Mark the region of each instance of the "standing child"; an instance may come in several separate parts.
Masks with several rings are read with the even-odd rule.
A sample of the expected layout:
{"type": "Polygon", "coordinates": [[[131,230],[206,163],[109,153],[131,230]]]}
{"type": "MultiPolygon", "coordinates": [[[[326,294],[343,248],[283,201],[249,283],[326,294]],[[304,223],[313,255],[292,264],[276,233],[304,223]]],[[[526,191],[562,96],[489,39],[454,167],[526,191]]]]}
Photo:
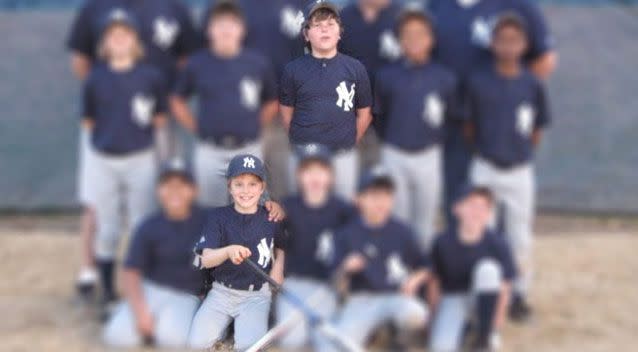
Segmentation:
{"type": "Polygon", "coordinates": [[[194,162],[196,180],[200,189],[200,203],[210,206],[220,206],[228,204],[224,173],[232,157],[238,154],[251,154],[261,157],[262,151],[260,136],[262,126],[270,122],[277,112],[276,93],[276,80],[271,67],[266,58],[257,53],[242,48],[242,42],[245,32],[245,26],[243,14],[236,3],[227,0],[218,2],[211,10],[207,21],[208,25],[209,46],[190,57],[178,80],[171,102],[173,112],[179,122],[199,139],[195,149],[194,162]],[[199,109],[197,117],[193,116],[186,99],[193,94],[198,96],[199,109]]]}
{"type": "Polygon", "coordinates": [[[413,226],[417,232],[423,249],[429,249],[433,237],[442,194],[442,147],[444,122],[458,104],[456,96],[456,80],[453,74],[440,65],[432,62],[431,53],[435,41],[431,19],[423,10],[407,7],[400,15],[397,27],[404,58],[400,61],[385,67],[378,72],[375,85],[375,112],[379,125],[383,126],[382,139],[384,143],[381,154],[382,162],[392,175],[396,186],[396,215],[413,226]]]}
{"type": "MultiPolygon", "coordinates": [[[[304,297],[316,306],[320,306],[321,316],[329,320],[336,310],[337,300],[329,282],[331,275],[331,266],[334,255],[334,231],[349,221],[354,214],[354,208],[333,193],[334,177],[330,151],[327,147],[317,144],[307,144],[296,149],[299,161],[296,175],[300,193],[286,197],[283,202],[287,215],[284,225],[288,236],[286,248],[286,277],[285,288],[299,297],[304,297]]],[[[281,344],[285,349],[298,350],[311,341],[316,348],[317,338],[309,333],[308,323],[300,323],[282,339],[281,344]]],[[[284,321],[298,310],[284,300],[278,300],[277,305],[277,321],[284,321]]]]}
{"type": "MultiPolygon", "coordinates": [[[[280,110],[284,125],[288,132],[290,141],[293,146],[311,143],[318,143],[328,146],[334,154],[334,164],[336,172],[336,192],[349,200],[354,195],[358,166],[358,159],[355,147],[367,129],[372,119],[370,109],[372,102],[370,85],[366,70],[359,61],[338,52],[337,47],[342,31],[338,9],[326,0],[312,4],[307,13],[303,31],[310,53],[293,61],[286,66],[281,79],[280,94],[280,110]]],[[[293,156],[290,175],[294,174],[296,158],[293,156]]]]}
{"type": "Polygon", "coordinates": [[[209,348],[224,337],[228,326],[234,318],[235,350],[245,350],[267,332],[271,297],[269,285],[258,275],[245,265],[240,265],[246,260],[252,260],[268,272],[279,283],[283,282],[284,257],[283,244],[283,231],[280,225],[269,221],[267,210],[259,205],[259,201],[266,187],[264,166],[258,157],[248,154],[241,154],[231,160],[227,170],[228,191],[233,200],[233,204],[215,209],[197,246],[202,268],[212,268],[213,285],[193,321],[190,337],[190,346],[199,349],[209,348]]]}
{"type": "Polygon", "coordinates": [[[105,302],[112,301],[116,297],[113,285],[114,261],[121,230],[120,205],[126,201],[129,228],[134,228],[144,216],[154,209],[153,189],[156,175],[156,159],[153,147],[155,130],[164,128],[166,121],[166,106],[165,85],[159,73],[153,68],[139,62],[143,54],[135,22],[126,12],[117,12],[106,19],[99,51],[106,64],[94,66],[85,84],[83,102],[83,126],[89,131],[91,138],[91,163],[88,167],[92,201],[95,205],[97,220],[97,235],[95,241],[95,253],[103,285],[105,302]]]}
{"type": "Polygon", "coordinates": [[[504,206],[504,224],[509,243],[517,260],[521,275],[514,284],[514,297],[510,312],[513,319],[520,321],[528,319],[531,312],[526,300],[531,274],[532,229],[535,203],[535,186],[533,162],[534,149],[540,143],[541,131],[551,122],[543,84],[523,66],[522,60],[528,44],[526,25],[520,17],[513,13],[506,13],[499,18],[494,28],[492,41],[493,65],[472,75],[468,83],[469,131],[475,145],[476,153],[470,173],[473,184],[486,186],[493,192],[498,203],[504,206]]]}

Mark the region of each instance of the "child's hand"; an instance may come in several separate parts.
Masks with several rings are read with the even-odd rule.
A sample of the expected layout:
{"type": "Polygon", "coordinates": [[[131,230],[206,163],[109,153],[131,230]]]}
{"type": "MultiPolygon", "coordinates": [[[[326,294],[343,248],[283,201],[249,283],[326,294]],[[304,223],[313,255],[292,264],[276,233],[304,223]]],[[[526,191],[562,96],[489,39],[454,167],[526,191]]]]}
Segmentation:
{"type": "Polygon", "coordinates": [[[400,290],[403,295],[410,296],[415,296],[417,293],[420,286],[422,285],[423,281],[418,275],[411,275],[405,279],[400,288],[400,290]]]}
{"type": "Polygon", "coordinates": [[[226,248],[227,253],[229,258],[234,265],[239,265],[246,259],[250,257],[252,253],[249,249],[243,246],[237,245],[231,245],[226,248]]]}
{"type": "Polygon", "coordinates": [[[365,257],[358,253],[352,253],[345,258],[343,264],[343,270],[347,273],[356,273],[362,271],[366,265],[366,261],[365,257]]]}
{"type": "Polygon", "coordinates": [[[266,209],[269,213],[268,221],[278,222],[284,219],[286,214],[282,207],[276,202],[272,201],[265,201],[264,205],[266,209]]]}

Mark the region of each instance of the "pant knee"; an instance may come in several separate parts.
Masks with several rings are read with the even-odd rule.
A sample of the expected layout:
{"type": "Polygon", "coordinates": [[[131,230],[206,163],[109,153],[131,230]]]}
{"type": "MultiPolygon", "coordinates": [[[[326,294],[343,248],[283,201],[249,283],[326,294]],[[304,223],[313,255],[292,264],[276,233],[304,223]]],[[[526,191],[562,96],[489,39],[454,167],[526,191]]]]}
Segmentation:
{"type": "Polygon", "coordinates": [[[479,261],[475,266],[473,273],[473,290],[476,292],[491,292],[499,290],[502,282],[502,267],[495,259],[487,258],[479,261]]]}

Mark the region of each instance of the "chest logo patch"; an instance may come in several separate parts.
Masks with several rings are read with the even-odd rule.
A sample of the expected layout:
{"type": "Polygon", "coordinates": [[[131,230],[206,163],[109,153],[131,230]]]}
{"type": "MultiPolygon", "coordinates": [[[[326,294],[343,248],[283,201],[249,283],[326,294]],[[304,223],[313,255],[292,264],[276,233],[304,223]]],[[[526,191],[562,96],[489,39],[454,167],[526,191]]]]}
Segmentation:
{"type": "Polygon", "coordinates": [[[394,33],[390,30],[385,30],[380,34],[379,41],[379,54],[383,57],[389,60],[396,60],[401,54],[401,50],[400,45],[394,33]]]}
{"type": "Polygon", "coordinates": [[[325,264],[329,264],[332,260],[334,255],[334,239],[332,231],[328,230],[324,230],[319,236],[317,240],[317,244],[315,256],[317,260],[325,264]]]}
{"type": "Polygon", "coordinates": [[[145,95],[141,93],[137,93],[133,98],[131,104],[131,108],[134,121],[141,127],[146,127],[150,124],[153,113],[155,102],[154,98],[145,95]]]}
{"type": "Polygon", "coordinates": [[[445,109],[445,105],[442,101],[437,93],[429,93],[424,99],[423,119],[432,127],[436,128],[440,127],[443,121],[445,109]]]}
{"type": "Polygon", "coordinates": [[[261,93],[261,84],[259,81],[249,78],[243,77],[239,83],[239,87],[240,99],[242,105],[246,108],[250,110],[256,110],[259,106],[260,97],[261,93]]]}
{"type": "Polygon", "coordinates": [[[490,19],[485,17],[478,16],[480,17],[475,18],[471,26],[471,37],[473,42],[478,46],[484,48],[489,48],[491,40],[492,32],[495,22],[494,18],[490,19]]]}
{"type": "Polygon", "coordinates": [[[176,20],[167,18],[162,16],[158,16],[153,22],[153,30],[154,34],[153,39],[154,43],[159,47],[165,50],[172,46],[179,32],[179,24],[176,20]]]}
{"type": "Polygon", "coordinates": [[[386,260],[386,264],[387,282],[394,285],[402,283],[408,276],[408,271],[406,267],[398,253],[392,253],[386,260]]]}
{"type": "Polygon", "coordinates": [[[519,133],[528,138],[531,134],[534,123],[535,117],[535,111],[533,107],[530,103],[525,102],[518,106],[516,113],[516,127],[519,133]]]}
{"type": "Polygon", "coordinates": [[[280,28],[281,32],[292,39],[299,35],[303,23],[305,19],[302,11],[296,10],[289,6],[285,6],[280,13],[280,28]]]}
{"type": "Polygon", "coordinates": [[[354,106],[355,87],[355,83],[352,83],[348,91],[347,85],[345,81],[341,81],[339,85],[337,86],[336,91],[338,95],[338,99],[336,103],[337,107],[343,108],[344,111],[349,112],[354,106]]]}
{"type": "Polygon", "coordinates": [[[254,169],[255,167],[255,159],[251,157],[245,157],[243,160],[243,167],[245,168],[249,168],[254,169]]]}
{"type": "Polygon", "coordinates": [[[269,245],[266,238],[262,238],[260,242],[257,247],[259,256],[258,264],[264,268],[266,268],[270,263],[272,259],[273,253],[274,244],[274,240],[271,240],[269,245]]]}

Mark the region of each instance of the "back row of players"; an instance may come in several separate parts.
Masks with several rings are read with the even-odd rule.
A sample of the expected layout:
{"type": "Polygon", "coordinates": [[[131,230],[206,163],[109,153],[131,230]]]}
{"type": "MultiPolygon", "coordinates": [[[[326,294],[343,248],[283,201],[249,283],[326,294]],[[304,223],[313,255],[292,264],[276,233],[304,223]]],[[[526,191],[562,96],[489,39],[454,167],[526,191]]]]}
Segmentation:
{"type": "MultiPolygon", "coordinates": [[[[403,10],[387,1],[361,1],[340,12],[328,3],[312,4],[304,17],[290,5],[258,1],[254,4],[221,3],[207,11],[205,20],[210,46],[183,60],[199,42],[185,10],[176,2],[89,2],[77,18],[70,40],[76,72],[84,76],[92,68],[84,90],[84,124],[90,128],[90,146],[84,149],[81,194],[83,202],[96,211],[97,233],[94,249],[108,297],[113,296],[112,273],[119,229],[118,188],[126,186],[130,223],[135,224],[153,208],[152,186],[156,171],[152,142],[161,142],[161,154],[168,155],[165,133],[168,87],[172,87],[171,107],[177,121],[198,136],[193,165],[203,205],[227,204],[225,169],[233,155],[245,153],[261,156],[260,130],[276,116],[277,77],[281,71],[279,91],[280,113],[294,149],[308,143],[320,143],[331,149],[339,194],[351,199],[354,194],[358,162],[354,146],[362,139],[372,119],[371,108],[374,102],[375,125],[383,143],[381,158],[392,174],[397,194],[396,214],[414,225],[423,248],[430,248],[441,190],[441,162],[445,162],[446,199],[452,202],[464,182],[470,153],[466,149],[460,127],[465,124],[479,155],[472,169],[472,180],[489,188],[506,207],[506,228],[523,272],[516,285],[518,306],[523,309],[522,294],[526,292],[534,192],[531,157],[541,129],[549,120],[542,86],[524,67],[527,63],[541,77],[551,71],[552,57],[541,18],[528,3],[487,1],[455,3],[430,4],[436,23],[422,10],[403,10]],[[452,26],[445,11],[486,11],[469,22],[452,26]],[[283,66],[300,52],[297,34],[302,27],[309,53],[283,66]],[[200,104],[196,119],[188,107],[187,98],[197,94],[200,104]],[[276,52],[268,57],[241,48],[244,34],[247,46],[262,47],[262,53],[276,52]],[[437,41],[435,54],[448,68],[430,62],[435,36],[437,41]],[[383,62],[404,52],[402,60],[379,70],[383,62]],[[339,41],[345,51],[360,59],[362,63],[336,51],[339,41]],[[495,64],[490,66],[489,44],[495,54],[495,64]],[[99,54],[107,64],[91,64],[99,54]],[[150,66],[138,63],[143,51],[150,66]],[[471,67],[484,68],[470,76],[471,67]],[[372,34],[380,40],[364,40],[372,34]],[[456,76],[447,69],[458,69],[456,76]],[[261,25],[264,31],[250,27],[261,25]],[[275,36],[273,28],[282,29],[275,36]],[[374,95],[369,82],[374,82],[374,95]]],[[[89,283],[95,275],[86,269],[81,276],[89,283]]],[[[90,268],[93,261],[89,249],[85,265],[90,268]]],[[[293,153],[292,170],[298,161],[293,153]]]]}

